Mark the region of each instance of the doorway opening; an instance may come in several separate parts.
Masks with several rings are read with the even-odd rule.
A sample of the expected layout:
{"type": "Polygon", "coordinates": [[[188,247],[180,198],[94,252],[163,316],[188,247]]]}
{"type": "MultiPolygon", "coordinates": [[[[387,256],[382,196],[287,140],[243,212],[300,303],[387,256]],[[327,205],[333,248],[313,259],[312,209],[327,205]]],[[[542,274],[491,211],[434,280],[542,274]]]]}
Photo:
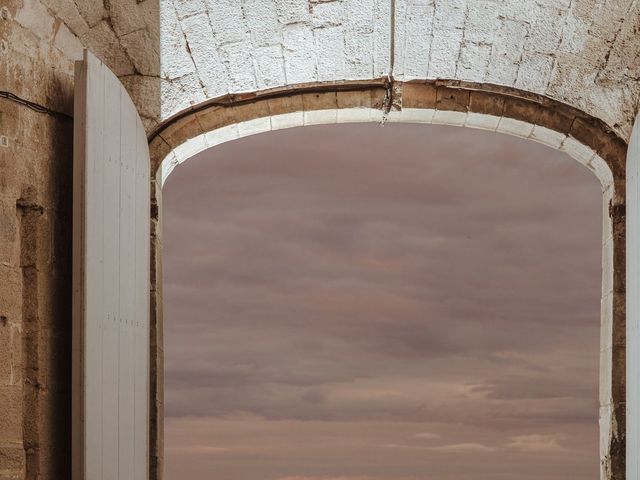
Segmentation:
{"type": "Polygon", "coordinates": [[[442,126],[353,124],[286,130],[235,141],[201,153],[173,172],[163,188],[166,356],[166,466],[168,475],[215,473],[217,478],[332,479],[464,478],[471,471],[480,479],[511,475],[552,478],[583,478],[598,475],[598,354],[602,216],[600,187],[591,173],[560,152],[530,142],[498,134],[442,126]]]}

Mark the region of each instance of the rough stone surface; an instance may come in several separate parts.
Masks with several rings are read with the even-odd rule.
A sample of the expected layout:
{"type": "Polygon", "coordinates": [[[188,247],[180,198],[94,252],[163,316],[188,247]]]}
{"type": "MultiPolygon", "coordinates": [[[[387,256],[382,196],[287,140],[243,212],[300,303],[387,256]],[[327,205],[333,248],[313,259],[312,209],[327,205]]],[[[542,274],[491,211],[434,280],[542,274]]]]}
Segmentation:
{"type": "Polygon", "coordinates": [[[59,32],[56,45],[68,52],[76,52],[79,44],[70,38],[77,37],[122,77],[127,77],[127,86],[149,129],[184,108],[221,95],[301,83],[380,78],[391,74],[399,80],[424,79],[455,79],[513,87],[555,98],[603,120],[624,139],[628,139],[640,96],[640,39],[640,4],[635,0],[542,0],[534,3],[517,0],[270,0],[113,0],[104,3],[96,0],[26,0],[12,15],[19,24],[34,33],[38,45],[25,45],[25,51],[42,49],[54,31],[59,32]]]}
{"type": "Polygon", "coordinates": [[[170,84],[164,87],[161,117],[165,118],[204,99],[261,88],[313,82],[379,78],[391,73],[398,80],[425,79],[458,79],[473,82],[487,82],[521,89],[551,97],[602,119],[624,138],[628,138],[640,91],[640,41],[637,34],[640,24],[640,4],[633,0],[592,0],[524,2],[520,0],[395,0],[394,60],[391,66],[391,0],[245,0],[234,2],[187,2],[183,0],[161,0],[161,20],[162,82],[170,84]]]}
{"type": "Polygon", "coordinates": [[[222,95],[302,83],[379,78],[391,74],[399,80],[424,79],[455,79],[513,87],[552,97],[603,120],[624,139],[628,139],[640,96],[640,39],[640,4],[635,0],[544,0],[533,3],[519,0],[289,0],[113,0],[104,3],[96,0],[25,0],[10,13],[11,19],[35,36],[17,50],[46,52],[52,35],[57,35],[53,44],[68,56],[76,57],[80,45],[88,46],[120,76],[127,78],[127,85],[149,131],[164,119],[189,106],[222,95]]]}
{"type": "Polygon", "coordinates": [[[85,33],[90,26],[76,9],[66,6],[69,24],[52,15],[50,4],[34,0],[4,0],[0,9],[0,90],[7,91],[50,108],[60,114],[38,113],[14,102],[0,98],[0,137],[6,138],[0,149],[0,479],[48,479],[69,478],[70,454],[70,306],[71,301],[70,278],[72,123],[73,91],[73,61],[81,54],[82,44],[72,29],[85,33]]]}

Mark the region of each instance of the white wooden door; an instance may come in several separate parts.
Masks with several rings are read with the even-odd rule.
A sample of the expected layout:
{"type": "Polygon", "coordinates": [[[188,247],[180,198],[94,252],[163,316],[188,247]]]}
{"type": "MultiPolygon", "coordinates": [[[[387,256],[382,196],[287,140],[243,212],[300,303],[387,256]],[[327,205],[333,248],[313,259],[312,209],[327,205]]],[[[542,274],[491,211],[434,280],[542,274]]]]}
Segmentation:
{"type": "Polygon", "coordinates": [[[131,99],[115,75],[93,55],[85,50],[84,59],[76,63],[75,80],[74,135],[73,290],[73,480],[145,480],[148,476],[149,323],[149,231],[150,185],[148,144],[143,126],[131,99]]]}
{"type": "Polygon", "coordinates": [[[640,113],[636,118],[628,149],[626,163],[626,480],[640,480],[640,113]]]}

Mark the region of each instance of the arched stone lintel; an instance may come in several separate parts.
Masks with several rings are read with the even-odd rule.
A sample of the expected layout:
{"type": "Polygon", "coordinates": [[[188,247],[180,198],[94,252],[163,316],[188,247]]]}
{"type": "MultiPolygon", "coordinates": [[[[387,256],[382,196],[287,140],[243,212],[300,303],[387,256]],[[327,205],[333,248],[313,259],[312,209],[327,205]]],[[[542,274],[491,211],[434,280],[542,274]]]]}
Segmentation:
{"type": "Polygon", "coordinates": [[[625,357],[626,351],[625,276],[625,167],[627,144],[602,121],[550,98],[506,87],[449,80],[429,81],[391,82],[386,79],[378,79],[368,82],[348,82],[299,85],[250,93],[225,96],[193,106],[168,119],[149,135],[151,171],[156,173],[152,183],[151,247],[152,257],[152,396],[151,442],[152,456],[151,479],[162,478],[162,380],[161,239],[161,185],[173,168],[201,151],[219,144],[253,134],[298,126],[358,122],[396,122],[453,125],[487,130],[516,136],[542,143],[564,152],[592,171],[601,183],[603,195],[603,267],[601,313],[600,384],[600,433],[601,480],[623,480],[625,476],[625,357]]]}
{"type": "MultiPolygon", "coordinates": [[[[167,119],[149,135],[151,153],[152,171],[156,171],[170,153],[189,140],[228,126],[230,136],[235,124],[241,136],[256,133],[261,121],[265,130],[331,122],[331,114],[323,110],[337,110],[335,122],[367,121],[363,112],[339,112],[345,109],[372,109],[384,113],[386,98],[395,94],[402,98],[392,98],[394,108],[389,113],[389,121],[412,121],[398,113],[408,109],[425,109],[437,112],[429,122],[424,115],[420,123],[450,124],[497,131],[535,140],[564,151],[581,163],[588,164],[589,149],[606,162],[613,177],[623,186],[626,142],[615,134],[605,123],[574,108],[547,97],[503,86],[448,80],[396,82],[391,85],[387,79],[377,79],[366,82],[356,81],[297,85],[248,93],[227,95],[195,105],[167,119]],[[272,128],[267,128],[267,118],[288,115],[274,120],[272,128]],[[527,128],[512,121],[530,124],[535,128],[527,135],[527,128]],[[500,122],[494,126],[487,117],[497,117],[500,122]],[[295,121],[296,114],[302,118],[302,122],[287,124],[295,121]]],[[[595,160],[589,166],[604,184],[608,175],[595,160]]],[[[623,197],[624,190],[616,192],[615,204],[623,197]]],[[[373,112],[369,121],[380,121],[373,112]]]]}

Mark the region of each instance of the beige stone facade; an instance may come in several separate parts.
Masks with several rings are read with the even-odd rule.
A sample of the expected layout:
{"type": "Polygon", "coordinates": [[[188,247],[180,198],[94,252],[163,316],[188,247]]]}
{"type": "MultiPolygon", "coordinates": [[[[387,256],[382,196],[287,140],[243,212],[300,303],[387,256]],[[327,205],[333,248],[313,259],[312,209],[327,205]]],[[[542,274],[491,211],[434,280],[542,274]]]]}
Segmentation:
{"type": "MultiPolygon", "coordinates": [[[[73,64],[87,47],[117,74],[129,92],[149,133],[152,171],[177,159],[175,150],[192,140],[226,126],[275,117],[284,122],[320,122],[321,111],[344,111],[335,121],[353,121],[366,109],[369,120],[391,120],[403,110],[404,121],[420,121],[430,114],[430,121],[491,129],[491,118],[497,118],[494,129],[546,142],[577,157],[594,154],[605,162],[589,164],[602,179],[608,167],[611,178],[604,243],[611,246],[611,285],[603,284],[603,321],[610,320],[608,343],[611,371],[603,404],[611,409],[604,417],[607,431],[603,469],[605,478],[624,479],[625,249],[625,154],[640,96],[640,5],[636,0],[326,0],[4,0],[0,6],[0,89],[5,97],[14,95],[35,105],[0,97],[0,479],[70,479],[71,457],[71,212],[73,121],[73,64]],[[410,119],[411,110],[432,112],[410,119]]],[[[161,284],[152,281],[152,321],[151,478],[162,477],[162,343],[161,284]]],[[[158,278],[161,265],[159,177],[152,185],[152,279],[158,278]]]]}

